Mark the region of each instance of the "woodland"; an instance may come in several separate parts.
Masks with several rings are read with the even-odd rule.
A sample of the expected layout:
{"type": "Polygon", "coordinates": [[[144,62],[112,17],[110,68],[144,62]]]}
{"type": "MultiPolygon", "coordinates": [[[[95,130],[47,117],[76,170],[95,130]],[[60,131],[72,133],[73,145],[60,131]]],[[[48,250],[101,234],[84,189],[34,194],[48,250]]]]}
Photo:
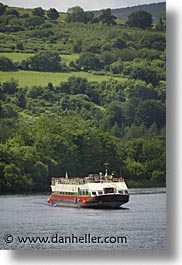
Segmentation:
{"type": "Polygon", "coordinates": [[[159,13],[157,22],[153,23],[152,14],[141,9],[130,13],[125,21],[114,16],[111,9],[104,9],[97,15],[90,11],[85,11],[79,6],[69,8],[67,13],[60,13],[56,9],[44,10],[40,7],[32,9],[27,9],[12,7],[0,4],[0,193],[44,192],[49,191],[51,177],[64,176],[66,172],[71,176],[86,176],[91,173],[104,172],[104,163],[108,161],[110,173],[123,176],[130,188],[153,187],[164,187],[166,182],[166,24],[165,11],[159,13]]]}

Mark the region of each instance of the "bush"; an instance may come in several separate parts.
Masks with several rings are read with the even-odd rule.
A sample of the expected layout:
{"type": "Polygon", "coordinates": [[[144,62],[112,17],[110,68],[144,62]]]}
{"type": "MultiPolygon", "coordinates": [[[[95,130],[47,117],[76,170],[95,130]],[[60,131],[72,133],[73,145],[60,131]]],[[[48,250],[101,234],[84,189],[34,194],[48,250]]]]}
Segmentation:
{"type": "Polygon", "coordinates": [[[30,70],[39,71],[52,71],[50,72],[60,71],[61,69],[61,60],[58,53],[56,52],[48,51],[46,52],[42,51],[40,52],[39,52],[30,58],[26,61],[24,61],[24,65],[26,65],[26,68],[28,63],[28,67],[30,70]]]}
{"type": "Polygon", "coordinates": [[[133,12],[128,16],[127,26],[128,24],[131,27],[136,27],[144,29],[149,28],[153,27],[152,26],[152,16],[149,12],[142,10],[137,10],[133,12]]]}
{"type": "Polygon", "coordinates": [[[87,53],[82,53],[84,54],[80,55],[80,57],[76,62],[76,64],[80,70],[88,71],[89,70],[98,70],[102,68],[102,64],[100,60],[97,58],[95,54],[88,52],[87,53]]]}
{"type": "Polygon", "coordinates": [[[3,56],[4,57],[0,57],[0,71],[13,71],[17,70],[15,65],[12,61],[12,60],[8,58],[3,56]]]}
{"type": "Polygon", "coordinates": [[[110,69],[113,74],[120,74],[122,72],[123,68],[123,63],[118,61],[116,62],[115,62],[110,65],[110,69]]]}

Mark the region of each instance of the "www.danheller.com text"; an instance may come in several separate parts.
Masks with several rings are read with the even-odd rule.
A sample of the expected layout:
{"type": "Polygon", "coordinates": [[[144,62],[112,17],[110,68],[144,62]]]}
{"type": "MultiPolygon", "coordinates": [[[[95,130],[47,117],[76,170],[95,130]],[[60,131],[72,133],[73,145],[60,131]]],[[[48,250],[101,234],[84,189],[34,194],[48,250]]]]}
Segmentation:
{"type": "Polygon", "coordinates": [[[5,234],[4,239],[5,243],[10,244],[14,243],[25,244],[34,244],[38,243],[45,244],[51,244],[49,243],[56,244],[127,244],[128,240],[127,236],[94,236],[89,233],[82,236],[78,236],[74,234],[72,234],[68,236],[59,235],[59,233],[54,234],[56,235],[48,236],[20,236],[15,236],[11,234],[5,234]]]}

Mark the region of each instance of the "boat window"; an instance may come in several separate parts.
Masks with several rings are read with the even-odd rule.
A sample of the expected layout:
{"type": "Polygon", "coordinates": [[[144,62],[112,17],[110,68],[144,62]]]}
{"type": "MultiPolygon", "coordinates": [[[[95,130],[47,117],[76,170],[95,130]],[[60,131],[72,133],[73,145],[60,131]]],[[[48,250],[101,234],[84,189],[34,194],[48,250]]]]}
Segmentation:
{"type": "Polygon", "coordinates": [[[92,191],[92,195],[96,195],[96,191],[92,191]]]}
{"type": "Polygon", "coordinates": [[[102,195],[103,193],[103,191],[98,191],[98,195],[102,195]]]}
{"type": "Polygon", "coordinates": [[[123,194],[123,191],[122,190],[118,190],[118,193],[123,194]]]}
{"type": "Polygon", "coordinates": [[[129,191],[125,190],[125,194],[128,194],[128,192],[129,191]]]}
{"type": "Polygon", "coordinates": [[[114,188],[104,188],[104,192],[105,194],[110,193],[114,193],[114,188]]]}

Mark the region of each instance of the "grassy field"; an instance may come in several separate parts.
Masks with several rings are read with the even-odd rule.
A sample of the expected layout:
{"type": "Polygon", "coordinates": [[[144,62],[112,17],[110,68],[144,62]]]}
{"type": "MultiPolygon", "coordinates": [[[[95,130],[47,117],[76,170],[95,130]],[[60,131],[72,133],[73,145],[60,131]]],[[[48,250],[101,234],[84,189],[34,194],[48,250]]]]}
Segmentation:
{"type": "MultiPolygon", "coordinates": [[[[26,53],[10,52],[2,52],[1,54],[0,52],[0,57],[2,56],[7,57],[13,61],[14,62],[20,62],[27,59],[28,58],[34,55],[35,54],[30,53],[26,53]]],[[[77,54],[66,55],[64,54],[65,55],[60,55],[61,58],[63,62],[64,62],[68,65],[71,61],[76,61],[79,57],[79,55],[77,54]]]]}
{"type": "MultiPolygon", "coordinates": [[[[6,72],[0,71],[0,82],[6,82],[12,79],[16,80],[18,81],[20,86],[24,87],[26,86],[31,87],[35,85],[40,85],[45,86],[50,82],[54,83],[52,84],[54,85],[58,85],[62,82],[65,82],[70,76],[74,76],[78,77],[87,78],[88,81],[94,81],[99,82],[111,79],[111,76],[106,76],[97,74],[97,75],[92,74],[94,73],[78,72],[61,73],[47,72],[25,71],[18,70],[20,71],[12,72],[6,72]]],[[[2,52],[4,53],[0,53],[0,56],[4,56],[9,58],[14,62],[22,62],[20,61],[25,60],[34,54],[30,53],[23,53],[11,52],[13,53],[6,52],[2,52]]],[[[71,61],[75,61],[79,56],[78,54],[72,54],[70,55],[60,55],[63,62],[64,62],[68,65],[71,61]]],[[[122,79],[118,77],[114,77],[114,79],[120,80],[122,79]]]]}
{"type": "MultiPolygon", "coordinates": [[[[4,72],[0,71],[0,80],[1,82],[5,82],[9,81],[13,79],[18,81],[20,86],[25,87],[25,86],[30,87],[34,86],[35,85],[40,85],[45,86],[50,82],[54,83],[52,84],[54,85],[58,85],[62,82],[67,81],[67,79],[71,76],[86,78],[90,81],[94,81],[99,82],[111,79],[111,77],[109,76],[95,75],[90,73],[82,72],[59,73],[45,72],[26,71],[8,72],[4,72]]],[[[121,80],[122,78],[117,77],[113,79],[121,80]]]]}

